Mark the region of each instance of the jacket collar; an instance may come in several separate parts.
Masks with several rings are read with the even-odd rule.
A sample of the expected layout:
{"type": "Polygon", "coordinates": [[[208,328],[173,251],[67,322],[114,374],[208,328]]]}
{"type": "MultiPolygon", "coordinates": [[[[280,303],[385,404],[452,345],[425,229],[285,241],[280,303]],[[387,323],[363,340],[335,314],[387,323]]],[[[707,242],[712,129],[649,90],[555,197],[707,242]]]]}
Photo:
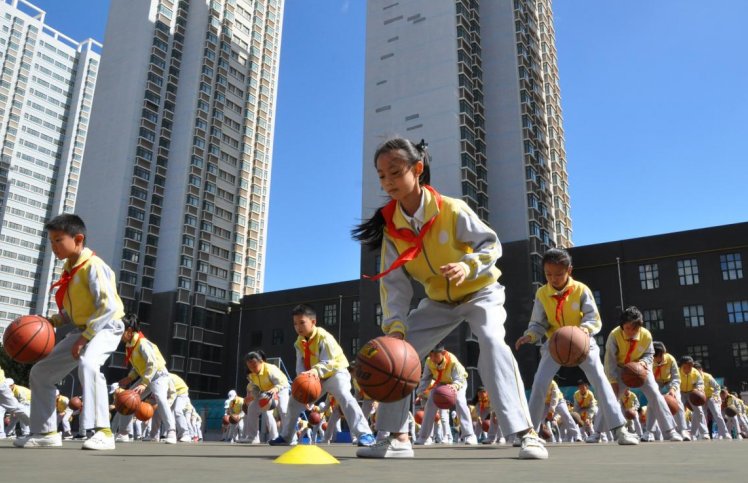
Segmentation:
{"type": "MultiPolygon", "coordinates": [[[[424,211],[424,215],[423,224],[439,214],[439,209],[434,196],[431,191],[422,186],[422,204],[424,211]]],[[[412,230],[411,225],[405,217],[402,211],[402,208],[398,202],[398,209],[395,210],[393,216],[393,223],[397,229],[407,229],[412,230]]]]}

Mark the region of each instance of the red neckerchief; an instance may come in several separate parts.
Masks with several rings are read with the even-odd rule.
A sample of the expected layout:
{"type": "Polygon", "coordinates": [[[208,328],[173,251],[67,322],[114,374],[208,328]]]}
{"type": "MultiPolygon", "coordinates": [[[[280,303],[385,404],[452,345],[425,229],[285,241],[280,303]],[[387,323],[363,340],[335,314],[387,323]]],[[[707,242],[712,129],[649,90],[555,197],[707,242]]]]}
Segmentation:
{"type": "Polygon", "coordinates": [[[557,303],[555,312],[556,322],[561,324],[562,326],[565,325],[563,319],[563,313],[562,313],[565,301],[573,290],[571,286],[566,289],[560,294],[552,294],[551,297],[555,299],[557,303]]]}
{"type": "Polygon", "coordinates": [[[304,366],[307,371],[311,369],[311,352],[309,348],[311,341],[308,341],[302,338],[301,343],[301,344],[304,350],[304,366]]]}
{"type": "Polygon", "coordinates": [[[624,360],[624,364],[631,362],[631,360],[632,354],[636,346],[638,341],[634,339],[630,339],[629,342],[629,348],[624,360]]]}
{"type": "Polygon", "coordinates": [[[657,365],[655,367],[654,371],[654,375],[656,380],[659,380],[661,376],[661,373],[662,365],[664,365],[664,361],[663,360],[663,364],[657,365]]]}
{"type": "Polygon", "coordinates": [[[126,347],[125,366],[127,366],[130,362],[132,355],[132,354],[135,349],[140,343],[143,338],[144,338],[144,334],[140,331],[136,334],[138,337],[135,343],[131,346],[133,347],[126,347]]]}
{"type": "Polygon", "coordinates": [[[58,286],[58,290],[55,294],[55,300],[59,311],[63,310],[64,297],[67,291],[69,284],[76,272],[86,264],[95,254],[93,251],[90,257],[81,262],[70,271],[63,270],[60,280],[51,284],[50,291],[58,286]]]}
{"type": "MultiPolygon", "coordinates": [[[[375,280],[379,279],[417,257],[423,249],[423,239],[439,216],[439,212],[424,224],[417,235],[412,230],[404,228],[400,229],[396,228],[393,221],[394,214],[397,207],[397,201],[392,200],[380,210],[385,220],[387,233],[393,238],[405,241],[412,245],[403,251],[392,264],[390,267],[383,272],[373,276],[364,275],[364,278],[375,280]]],[[[429,185],[424,185],[423,188],[429,190],[433,195],[439,210],[441,210],[442,202],[441,195],[429,185]]]]}
{"type": "Polygon", "coordinates": [[[479,400],[479,407],[481,411],[485,410],[488,406],[489,402],[489,399],[487,395],[483,396],[480,395],[478,396],[479,400]]]}
{"type": "Polygon", "coordinates": [[[450,359],[448,351],[446,354],[445,352],[444,360],[442,361],[444,365],[442,369],[439,369],[437,365],[437,372],[438,370],[437,376],[435,380],[437,385],[441,382],[441,378],[444,371],[448,366],[450,363],[450,359]]]}

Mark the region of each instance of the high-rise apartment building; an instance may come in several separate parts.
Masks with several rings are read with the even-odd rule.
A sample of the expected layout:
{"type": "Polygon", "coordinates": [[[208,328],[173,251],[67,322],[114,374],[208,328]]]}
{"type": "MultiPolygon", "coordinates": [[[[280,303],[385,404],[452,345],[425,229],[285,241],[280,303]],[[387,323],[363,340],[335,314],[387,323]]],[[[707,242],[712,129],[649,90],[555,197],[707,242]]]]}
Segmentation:
{"type": "MultiPolygon", "coordinates": [[[[89,242],[118,275],[118,289],[127,309],[138,312],[165,353],[170,355],[169,370],[188,373],[188,383],[198,396],[217,395],[224,333],[223,320],[228,304],[262,289],[274,119],[283,10],[283,0],[114,0],[111,4],[85,162],[77,210],[89,226],[89,242]]],[[[122,358],[115,356],[112,366],[122,366],[122,358]]]]}
{"type": "Polygon", "coordinates": [[[44,11],[24,0],[3,0],[0,4],[0,137],[0,220],[0,333],[16,317],[30,313],[44,313],[50,302],[49,287],[59,266],[49,249],[43,227],[46,220],[60,213],[70,213],[74,210],[99,62],[100,44],[90,38],[79,43],[47,25],[44,11]]]}
{"type": "MultiPolygon", "coordinates": [[[[446,195],[461,198],[497,231],[503,243],[522,242],[527,244],[534,282],[541,282],[540,255],[551,246],[570,246],[571,225],[553,24],[550,0],[479,1],[474,0],[373,0],[368,2],[366,48],[363,217],[367,217],[385,201],[374,176],[372,155],[380,141],[395,133],[416,141],[426,138],[432,157],[432,184],[446,195]]],[[[362,265],[368,274],[375,267],[364,257],[362,265]]]]}

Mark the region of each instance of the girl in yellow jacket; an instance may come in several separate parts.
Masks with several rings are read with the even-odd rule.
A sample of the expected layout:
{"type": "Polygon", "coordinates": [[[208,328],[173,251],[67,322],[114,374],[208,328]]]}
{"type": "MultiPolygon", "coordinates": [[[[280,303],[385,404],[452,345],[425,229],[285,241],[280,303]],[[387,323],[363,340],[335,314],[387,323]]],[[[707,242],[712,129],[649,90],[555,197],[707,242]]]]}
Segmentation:
{"type": "Polygon", "coordinates": [[[686,422],[691,431],[683,433],[683,439],[688,441],[693,437],[695,438],[696,426],[703,417],[703,406],[694,406],[689,404],[689,396],[692,391],[704,391],[704,385],[703,380],[699,372],[694,369],[694,359],[690,356],[686,355],[679,358],[680,395],[683,406],[687,407],[691,406],[690,411],[686,411],[686,422]]]}
{"type": "Polygon", "coordinates": [[[125,364],[131,364],[132,368],[127,376],[119,381],[119,386],[124,388],[133,385],[132,390],[143,396],[147,389],[153,396],[158,403],[157,413],[167,436],[161,440],[169,444],[177,444],[175,421],[168,396],[168,392],[172,383],[167,370],[165,361],[157,346],[147,339],[140,330],[140,322],[136,314],[129,313],[123,319],[126,328],[121,340],[125,343],[126,355],[125,364]]]}
{"type": "MultiPolygon", "coordinates": [[[[546,459],[547,451],[536,435],[528,410],[523,384],[514,356],[504,340],[506,313],[504,307],[505,295],[503,286],[498,283],[500,273],[495,264],[501,253],[501,246],[495,232],[462,200],[443,196],[429,185],[429,158],[424,140],[417,145],[404,138],[393,138],[380,145],[373,158],[381,187],[392,200],[354,231],[354,238],[381,253],[381,271],[372,279],[380,279],[380,299],[384,317],[382,328],[385,334],[407,340],[414,348],[421,359],[463,321],[467,321],[480,346],[478,367],[504,434],[518,434],[522,438],[521,459],[546,459]],[[419,281],[427,295],[415,310],[410,311],[413,294],[412,280],[419,281]]],[[[356,456],[375,458],[414,457],[408,434],[408,397],[400,401],[380,404],[377,419],[379,431],[390,431],[390,436],[373,447],[359,449],[356,456]]]]}
{"type": "Polygon", "coordinates": [[[290,385],[287,377],[279,367],[266,361],[266,357],[263,351],[257,350],[247,353],[244,360],[248,370],[248,392],[254,399],[247,404],[245,423],[245,434],[246,442],[252,444],[259,444],[259,422],[261,417],[266,427],[270,441],[278,437],[278,431],[273,412],[277,404],[278,410],[283,420],[286,416],[290,393],[290,385]],[[270,401],[262,408],[260,402],[270,401]]]}

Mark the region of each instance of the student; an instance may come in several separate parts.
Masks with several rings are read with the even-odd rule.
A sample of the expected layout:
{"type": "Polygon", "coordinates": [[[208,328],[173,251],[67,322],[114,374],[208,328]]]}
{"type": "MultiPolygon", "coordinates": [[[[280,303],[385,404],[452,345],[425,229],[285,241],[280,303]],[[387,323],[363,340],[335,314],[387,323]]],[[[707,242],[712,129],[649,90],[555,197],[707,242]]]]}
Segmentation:
{"type": "MultiPolygon", "coordinates": [[[[466,400],[467,372],[455,355],[446,350],[443,343],[439,343],[436,347],[432,349],[424,365],[421,379],[415,393],[421,397],[426,389],[433,386],[431,394],[426,403],[424,411],[424,418],[419,435],[415,442],[416,445],[429,444],[437,407],[433,399],[434,390],[441,385],[451,385],[456,393],[456,409],[461,421],[462,435],[465,444],[470,445],[478,444],[477,438],[473,429],[472,421],[466,400]]],[[[451,433],[450,427],[448,423],[450,418],[446,418],[445,437],[447,432],[451,433]]]]}
{"type": "MultiPolygon", "coordinates": [[[[15,385],[13,379],[5,377],[4,371],[0,367],[0,409],[2,409],[2,414],[0,414],[0,435],[5,435],[5,425],[3,421],[7,413],[11,421],[17,421],[23,426],[28,427],[29,423],[29,409],[28,405],[23,405],[16,397],[11,387],[15,385]]],[[[9,425],[9,430],[12,429],[9,425]]]]}
{"type": "Polygon", "coordinates": [[[546,396],[544,412],[546,413],[546,420],[549,421],[553,420],[555,416],[560,416],[563,425],[565,430],[568,441],[575,442],[581,442],[582,440],[579,428],[570,413],[564,397],[555,380],[551,380],[546,396]]]}
{"type": "Polygon", "coordinates": [[[144,397],[146,389],[154,397],[158,406],[156,412],[166,434],[162,441],[169,444],[177,444],[175,419],[171,409],[172,405],[169,397],[170,387],[173,391],[173,384],[168,372],[165,361],[157,346],[147,339],[140,330],[140,322],[136,314],[129,313],[123,319],[126,329],[122,336],[126,351],[125,365],[131,364],[132,368],[127,376],[119,381],[119,386],[123,388],[133,385],[133,391],[144,397]]]}
{"type": "Polygon", "coordinates": [[[273,414],[274,409],[270,403],[263,409],[259,404],[261,398],[277,398],[278,409],[282,420],[286,417],[290,393],[290,385],[287,377],[279,367],[266,361],[265,353],[259,349],[245,354],[245,363],[248,370],[248,391],[254,399],[247,405],[245,424],[245,436],[248,443],[253,444],[259,444],[259,422],[261,417],[266,426],[271,439],[275,439],[278,435],[278,431],[273,414]]]}
{"type": "MultiPolygon", "coordinates": [[[[501,246],[496,234],[461,200],[443,196],[429,185],[429,159],[424,141],[416,145],[406,139],[394,138],[382,144],[375,153],[374,161],[382,188],[392,200],[354,230],[354,237],[370,248],[381,251],[381,272],[372,279],[380,279],[380,298],[384,319],[382,327],[385,334],[407,340],[414,348],[421,359],[463,321],[467,321],[480,346],[478,367],[504,434],[517,434],[522,439],[520,459],[545,459],[549,455],[535,433],[529,414],[522,381],[515,358],[504,340],[505,330],[504,288],[497,282],[500,273],[495,264],[501,253],[501,246]],[[410,310],[413,293],[412,278],[423,286],[427,295],[415,310],[410,310]]],[[[376,427],[391,434],[372,447],[359,449],[356,456],[375,458],[414,457],[408,434],[408,414],[409,398],[400,401],[379,404],[376,427]]]]}
{"type": "MultiPolygon", "coordinates": [[[[694,361],[691,356],[686,355],[679,358],[680,395],[683,406],[688,406],[690,393],[695,390],[704,392],[704,385],[703,380],[699,372],[693,368],[694,361]]],[[[690,405],[690,434],[695,440],[697,432],[695,425],[703,418],[703,407],[690,405]]],[[[689,421],[688,412],[686,414],[686,420],[689,421]]],[[[683,440],[691,440],[687,439],[684,434],[683,440]]]]}
{"type": "MultiPolygon", "coordinates": [[[[630,431],[635,433],[641,438],[642,434],[642,427],[639,418],[640,403],[638,398],[635,393],[631,392],[629,388],[625,387],[619,399],[623,411],[633,411],[636,416],[628,422],[629,428],[630,431]]],[[[677,436],[681,436],[677,433],[676,431],[677,436]]]]}
{"type": "Polygon", "coordinates": [[[492,409],[489,395],[484,386],[478,386],[473,402],[475,406],[475,413],[474,422],[475,432],[486,433],[481,443],[487,445],[497,443],[501,444],[506,441],[502,433],[496,416],[492,409]],[[489,420],[489,427],[488,431],[483,431],[483,420],[489,420]]]}
{"type": "Polygon", "coordinates": [[[32,367],[30,375],[30,389],[34,395],[30,413],[32,435],[15,441],[14,446],[26,448],[62,446],[61,434],[57,432],[57,415],[55,409],[55,385],[77,366],[83,390],[83,408],[80,421],[81,428],[95,430],[94,435],[83,443],[82,449],[99,450],[114,450],[114,437],[109,426],[108,395],[106,380],[100,369],[118,347],[124,328],[120,319],[124,316],[123,305],[117,293],[115,273],[86,246],[86,226],[79,216],[63,213],[44,225],[55,256],[61,260],[66,260],[60,280],[51,286],[58,289],[54,296],[60,312],[49,319],[56,328],[70,322],[74,327],[63,340],[58,342],[50,354],[32,367]]]}
{"type": "MultiPolygon", "coordinates": [[[[597,401],[587,382],[580,379],[577,383],[577,390],[573,395],[573,411],[580,415],[583,427],[587,434],[588,438],[594,436],[593,423],[598,418],[598,408],[597,401]]],[[[600,441],[598,437],[594,442],[600,441]]]]}
{"type": "Polygon", "coordinates": [[[705,436],[703,439],[709,439],[711,432],[707,426],[707,410],[711,413],[712,421],[717,424],[719,439],[732,439],[728,433],[726,425],[721,412],[720,386],[711,374],[703,371],[700,362],[696,361],[693,366],[702,376],[704,383],[705,393],[707,400],[701,419],[696,422],[699,434],[705,436]]]}
{"type": "Polygon", "coordinates": [[[62,395],[57,390],[56,403],[56,408],[58,419],[58,424],[62,429],[62,440],[73,440],[70,423],[73,414],[73,410],[69,408],[69,398],[62,395]]]}
{"type": "Polygon", "coordinates": [[[244,419],[245,413],[243,408],[245,401],[250,402],[251,394],[247,394],[247,398],[243,398],[237,395],[236,391],[232,390],[228,393],[231,398],[225,413],[231,418],[226,433],[226,441],[232,443],[240,443],[244,430],[244,419]],[[237,420],[235,422],[231,421],[231,419],[237,420]]]}
{"type": "MultiPolygon", "coordinates": [[[[26,387],[16,384],[13,379],[9,378],[5,381],[18,403],[23,409],[24,414],[28,414],[31,402],[31,391],[26,387]]],[[[21,436],[29,436],[29,426],[26,421],[26,418],[19,417],[20,413],[11,415],[10,420],[9,427],[14,429],[17,425],[20,431],[15,434],[21,436]]]]}
{"type": "MultiPolygon", "coordinates": [[[[652,372],[657,383],[661,394],[672,396],[678,402],[679,410],[674,416],[676,427],[684,441],[691,441],[690,431],[687,430],[685,416],[684,406],[679,395],[680,383],[680,375],[677,361],[672,355],[668,353],[665,345],[660,341],[653,341],[654,352],[652,372]]],[[[647,417],[646,430],[642,437],[643,440],[651,440],[650,436],[657,424],[655,417],[647,417]]],[[[657,428],[660,432],[662,428],[657,428]]]]}
{"type": "MultiPolygon", "coordinates": [[[[577,326],[589,335],[589,355],[579,366],[596,389],[600,398],[601,420],[595,429],[595,433],[612,430],[619,445],[634,445],[639,443],[639,438],[627,431],[622,413],[616,395],[606,377],[596,341],[593,336],[601,330],[602,323],[592,294],[587,286],[571,278],[572,268],[572,260],[567,251],[560,249],[550,249],[543,255],[542,264],[546,279],[548,283],[537,290],[529,325],[523,336],[518,339],[515,345],[517,349],[523,344],[539,342],[544,336],[550,339],[554,332],[563,326],[577,326]]],[[[541,359],[533,384],[530,400],[530,410],[534,426],[539,425],[543,417],[544,398],[549,384],[561,366],[550,355],[547,340],[541,347],[541,359]]]]}
{"type": "MultiPolygon", "coordinates": [[[[637,362],[647,371],[647,377],[641,389],[647,399],[648,405],[648,417],[656,420],[666,440],[675,441],[682,441],[683,439],[676,429],[675,421],[660,391],[651,368],[654,361],[654,348],[651,334],[646,328],[642,327],[643,317],[639,309],[631,305],[620,314],[619,326],[612,330],[608,337],[606,344],[605,363],[605,373],[616,394],[621,394],[620,388],[624,387],[621,377],[621,370],[624,365],[633,362],[637,362]]],[[[636,420],[635,426],[639,424],[636,420]]]]}
{"type": "Polygon", "coordinates": [[[193,442],[191,426],[188,416],[188,409],[191,405],[189,395],[189,388],[184,380],[177,375],[170,372],[169,376],[174,393],[174,401],[171,406],[171,410],[174,416],[174,420],[176,429],[176,437],[179,442],[193,442]]]}
{"type": "MultiPolygon", "coordinates": [[[[365,417],[351,392],[351,377],[347,370],[348,362],[341,348],[330,333],[316,325],[316,313],[310,306],[298,305],[292,311],[294,327],[298,335],[295,345],[297,357],[297,376],[303,373],[320,379],[322,391],[330,393],[338,402],[351,430],[352,436],[357,437],[359,446],[371,445],[375,441],[365,417]]],[[[299,414],[305,406],[293,398],[289,404],[287,416],[283,422],[280,436],[270,441],[270,445],[287,445],[294,444],[295,424],[299,414]]]]}

